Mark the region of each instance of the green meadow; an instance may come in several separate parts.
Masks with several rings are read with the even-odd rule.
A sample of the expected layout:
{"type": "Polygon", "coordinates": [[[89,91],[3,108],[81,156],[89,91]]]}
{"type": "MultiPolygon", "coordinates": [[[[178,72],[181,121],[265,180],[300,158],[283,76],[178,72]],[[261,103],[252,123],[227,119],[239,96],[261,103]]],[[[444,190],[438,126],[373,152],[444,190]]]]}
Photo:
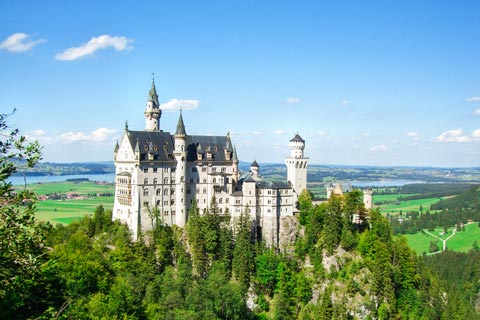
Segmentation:
{"type": "Polygon", "coordinates": [[[50,200],[38,201],[36,205],[37,206],[36,219],[40,221],[48,221],[54,224],[60,223],[67,224],[79,220],[85,216],[92,214],[98,205],[103,205],[105,209],[113,209],[114,196],[103,196],[97,197],[96,194],[101,193],[114,193],[114,188],[113,184],[99,184],[92,182],[54,182],[56,183],[36,184],[32,184],[27,187],[39,196],[55,193],[60,194],[74,193],[79,195],[88,196],[88,198],[82,200],[78,199],[50,200]]]}
{"type": "MultiPolygon", "coordinates": [[[[472,249],[475,240],[480,243],[480,229],[477,222],[465,225],[465,231],[457,231],[454,236],[447,241],[447,249],[453,251],[466,252],[472,249]]],[[[416,232],[418,233],[402,235],[406,238],[409,245],[417,254],[429,253],[429,249],[430,241],[436,241],[439,248],[443,248],[443,243],[439,240],[423,232],[416,232]]],[[[452,235],[453,228],[448,228],[448,233],[441,235],[443,228],[436,228],[434,232],[429,232],[442,239],[445,239],[452,235]]]]}
{"type": "MultiPolygon", "coordinates": [[[[404,214],[409,211],[419,211],[420,206],[422,206],[424,213],[426,210],[430,210],[430,206],[436,203],[444,198],[434,197],[436,198],[427,198],[411,200],[401,201],[397,203],[391,203],[383,205],[378,206],[381,212],[385,214],[389,213],[390,214],[396,215],[400,213],[401,210],[404,214]]],[[[374,202],[379,201],[374,198],[374,202]]]]}
{"type": "Polygon", "coordinates": [[[28,189],[35,192],[38,195],[44,195],[54,193],[66,194],[67,192],[71,192],[83,195],[93,194],[100,193],[114,193],[114,188],[113,184],[99,184],[92,182],[82,182],[78,183],[70,182],[54,182],[52,183],[43,183],[32,184],[28,185],[28,189]]]}

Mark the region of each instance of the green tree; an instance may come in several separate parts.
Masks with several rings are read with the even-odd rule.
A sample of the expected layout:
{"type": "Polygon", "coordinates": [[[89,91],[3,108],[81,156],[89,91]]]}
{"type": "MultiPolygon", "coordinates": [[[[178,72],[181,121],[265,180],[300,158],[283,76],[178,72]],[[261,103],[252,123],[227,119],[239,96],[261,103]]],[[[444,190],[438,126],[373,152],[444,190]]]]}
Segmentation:
{"type": "Polygon", "coordinates": [[[252,239],[252,223],[250,219],[249,212],[250,208],[246,207],[245,210],[236,221],[235,244],[233,255],[232,268],[236,279],[247,288],[250,283],[250,278],[254,271],[255,262],[254,247],[252,239]]]}
{"type": "Polygon", "coordinates": [[[8,114],[0,114],[0,318],[11,318],[20,316],[19,310],[30,309],[36,305],[34,299],[31,295],[31,291],[35,285],[33,279],[37,279],[40,271],[39,267],[44,259],[44,240],[41,233],[35,223],[34,215],[35,211],[35,195],[25,188],[16,191],[7,179],[23,167],[33,167],[41,158],[41,148],[37,141],[29,143],[24,136],[19,136],[19,130],[10,128],[7,123],[8,114]]]}

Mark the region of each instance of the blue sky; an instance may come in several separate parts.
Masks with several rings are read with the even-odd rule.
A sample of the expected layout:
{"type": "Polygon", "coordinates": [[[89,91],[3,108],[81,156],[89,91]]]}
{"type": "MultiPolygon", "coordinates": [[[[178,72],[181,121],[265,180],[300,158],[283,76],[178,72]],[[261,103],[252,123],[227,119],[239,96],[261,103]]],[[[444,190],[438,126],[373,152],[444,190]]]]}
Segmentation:
{"type": "Polygon", "coordinates": [[[153,71],[160,101],[165,109],[160,124],[164,131],[174,131],[178,117],[178,108],[182,105],[187,133],[223,135],[230,131],[242,161],[283,162],[288,152],[288,142],[297,131],[307,142],[306,155],[317,164],[453,166],[480,166],[480,1],[347,1],[41,1],[1,1],[0,6],[0,111],[6,113],[17,107],[17,113],[8,120],[32,139],[36,138],[44,144],[44,161],[67,162],[112,160],[115,141],[121,137],[126,119],[131,130],[145,128],[143,113],[153,71]]]}

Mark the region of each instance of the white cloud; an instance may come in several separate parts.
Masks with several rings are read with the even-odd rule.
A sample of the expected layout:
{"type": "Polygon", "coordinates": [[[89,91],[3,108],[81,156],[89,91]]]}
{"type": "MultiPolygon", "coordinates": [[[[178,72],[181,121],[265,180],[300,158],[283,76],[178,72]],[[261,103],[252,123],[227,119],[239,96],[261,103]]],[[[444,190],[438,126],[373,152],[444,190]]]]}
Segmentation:
{"type": "Polygon", "coordinates": [[[288,104],[298,104],[300,102],[300,98],[296,97],[288,97],[284,102],[288,104]]]}
{"type": "Polygon", "coordinates": [[[480,109],[478,109],[474,111],[474,115],[479,116],[480,116],[480,109]]]}
{"type": "Polygon", "coordinates": [[[476,142],[480,142],[480,129],[477,129],[473,131],[471,135],[466,135],[461,128],[456,129],[448,130],[447,130],[435,138],[435,141],[445,143],[457,143],[476,142]]]}
{"type": "Polygon", "coordinates": [[[377,145],[370,148],[370,151],[373,152],[380,151],[387,152],[389,150],[387,146],[383,144],[381,145],[377,145]]]}
{"type": "Polygon", "coordinates": [[[263,133],[259,131],[254,131],[250,134],[257,136],[264,134],[263,133]]]}
{"type": "Polygon", "coordinates": [[[3,42],[0,43],[0,49],[6,50],[10,52],[25,52],[31,50],[35,46],[46,41],[46,40],[42,39],[34,40],[31,38],[34,36],[23,33],[15,33],[6,38],[3,42]]]}
{"type": "Polygon", "coordinates": [[[286,131],[282,129],[278,129],[272,133],[275,135],[282,135],[286,134],[286,131]]]}
{"type": "Polygon", "coordinates": [[[198,108],[200,104],[200,100],[180,100],[175,98],[165,103],[160,105],[161,109],[168,112],[172,111],[185,110],[190,110],[198,108]]]}
{"type": "Polygon", "coordinates": [[[59,138],[60,142],[67,144],[78,142],[101,142],[113,139],[114,136],[118,131],[114,129],[103,128],[99,128],[89,134],[86,134],[82,132],[68,132],[60,134],[59,138]]]}
{"type": "Polygon", "coordinates": [[[408,132],[406,135],[407,137],[411,137],[414,141],[418,141],[421,137],[423,137],[422,135],[416,132],[408,132]]]}
{"type": "Polygon", "coordinates": [[[343,99],[345,100],[341,100],[340,103],[341,106],[345,106],[349,105],[350,101],[349,103],[349,100],[343,99]]]}
{"type": "Polygon", "coordinates": [[[127,51],[133,49],[132,40],[122,36],[100,35],[102,36],[91,38],[88,42],[83,44],[78,47],[72,47],[67,49],[63,52],[55,55],[55,59],[60,60],[66,61],[70,61],[75,60],[88,55],[93,55],[97,50],[106,49],[110,47],[114,48],[117,51],[127,51]]]}
{"type": "Polygon", "coordinates": [[[327,135],[327,132],[323,131],[317,131],[315,134],[315,136],[322,137],[327,135]]]}
{"type": "Polygon", "coordinates": [[[480,101],[480,96],[471,96],[473,97],[466,98],[465,101],[468,102],[473,102],[480,101]]]}

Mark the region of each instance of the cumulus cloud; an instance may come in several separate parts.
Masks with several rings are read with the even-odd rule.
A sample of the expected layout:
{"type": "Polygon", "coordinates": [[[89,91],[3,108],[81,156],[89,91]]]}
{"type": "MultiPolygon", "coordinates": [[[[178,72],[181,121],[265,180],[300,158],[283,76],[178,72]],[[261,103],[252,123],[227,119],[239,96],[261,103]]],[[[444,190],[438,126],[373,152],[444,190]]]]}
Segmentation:
{"type": "Polygon", "coordinates": [[[467,102],[473,102],[480,101],[480,96],[471,96],[473,97],[469,97],[464,100],[467,102]]]}
{"type": "Polygon", "coordinates": [[[101,142],[113,139],[113,137],[118,131],[114,129],[103,128],[99,128],[89,134],[82,132],[68,132],[60,134],[59,138],[60,142],[67,144],[78,142],[101,142]]]}
{"type": "Polygon", "coordinates": [[[380,151],[387,152],[389,150],[387,146],[383,144],[381,145],[377,145],[370,148],[370,151],[373,152],[380,151]]]}
{"type": "Polygon", "coordinates": [[[182,100],[174,98],[169,101],[165,103],[160,105],[161,109],[168,112],[172,111],[185,110],[192,110],[198,108],[200,104],[200,100],[182,100]]]}
{"type": "Polygon", "coordinates": [[[286,98],[284,102],[288,104],[298,104],[300,102],[300,98],[296,97],[290,97],[286,98]]]}
{"type": "Polygon", "coordinates": [[[416,132],[408,132],[406,135],[407,137],[411,137],[414,141],[418,141],[421,137],[423,137],[422,135],[416,132]]]}
{"type": "Polygon", "coordinates": [[[97,51],[102,49],[106,49],[111,47],[117,51],[128,51],[133,49],[132,40],[122,36],[102,35],[98,37],[92,37],[88,42],[81,45],[77,47],[72,47],[67,49],[63,52],[59,53],[55,55],[55,59],[65,61],[70,61],[78,59],[85,56],[92,55],[97,51]]]}
{"type": "Polygon", "coordinates": [[[0,48],[8,51],[17,53],[21,52],[25,52],[30,50],[37,45],[46,41],[47,40],[41,39],[33,40],[33,35],[29,35],[24,33],[15,33],[6,38],[3,42],[0,43],[0,48]]]}
{"type": "Polygon", "coordinates": [[[250,134],[257,136],[264,134],[260,131],[254,131],[250,134]]]}
{"type": "Polygon", "coordinates": [[[474,111],[474,115],[479,116],[480,116],[480,109],[478,109],[474,111]]]}
{"type": "Polygon", "coordinates": [[[282,129],[278,129],[272,133],[275,135],[282,135],[286,134],[286,131],[282,129]]]}
{"type": "Polygon", "coordinates": [[[340,103],[341,106],[348,106],[350,102],[348,101],[350,100],[343,99],[345,100],[341,100],[340,103]]]}
{"type": "Polygon", "coordinates": [[[480,129],[477,129],[474,131],[469,135],[465,134],[461,128],[456,129],[448,130],[447,130],[435,138],[435,141],[443,143],[457,143],[476,142],[480,142],[480,129]]]}

